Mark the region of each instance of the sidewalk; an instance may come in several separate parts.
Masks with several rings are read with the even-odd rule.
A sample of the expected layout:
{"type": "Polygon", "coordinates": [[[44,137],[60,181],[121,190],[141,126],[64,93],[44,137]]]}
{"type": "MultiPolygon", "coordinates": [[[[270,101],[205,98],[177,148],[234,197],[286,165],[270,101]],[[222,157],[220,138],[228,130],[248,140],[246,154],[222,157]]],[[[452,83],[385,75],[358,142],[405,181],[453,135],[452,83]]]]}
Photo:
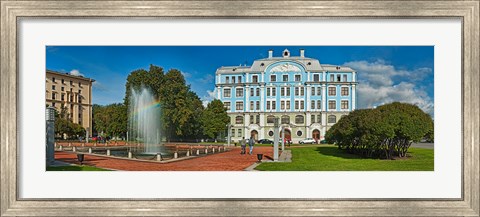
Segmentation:
{"type": "MultiPolygon", "coordinates": [[[[261,153],[264,154],[264,160],[273,156],[273,147],[254,147],[253,155],[240,155],[240,148],[234,147],[232,150],[200,157],[168,163],[147,162],[119,159],[105,157],[96,155],[96,156],[85,154],[85,159],[82,164],[107,169],[130,171],[243,171],[257,161],[257,153],[261,153]]],[[[56,151],[55,154],[55,160],[68,163],[79,164],[76,154],[69,152],[56,151]]]]}

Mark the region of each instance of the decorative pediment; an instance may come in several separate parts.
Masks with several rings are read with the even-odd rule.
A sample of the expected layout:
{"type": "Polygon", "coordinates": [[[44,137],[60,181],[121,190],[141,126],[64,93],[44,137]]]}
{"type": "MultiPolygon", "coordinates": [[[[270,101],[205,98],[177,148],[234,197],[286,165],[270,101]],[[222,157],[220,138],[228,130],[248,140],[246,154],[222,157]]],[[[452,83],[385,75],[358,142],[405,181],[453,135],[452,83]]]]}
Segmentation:
{"type": "Polygon", "coordinates": [[[285,64],[278,65],[274,67],[269,71],[273,72],[301,72],[301,69],[298,67],[294,65],[289,63],[285,63],[285,64]]]}

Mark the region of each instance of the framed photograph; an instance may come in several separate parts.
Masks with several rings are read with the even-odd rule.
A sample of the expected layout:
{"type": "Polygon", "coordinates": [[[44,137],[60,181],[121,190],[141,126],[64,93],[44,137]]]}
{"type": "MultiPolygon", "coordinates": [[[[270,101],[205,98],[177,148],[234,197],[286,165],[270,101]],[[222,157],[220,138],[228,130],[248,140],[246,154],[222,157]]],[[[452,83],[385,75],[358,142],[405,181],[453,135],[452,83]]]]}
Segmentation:
{"type": "Polygon", "coordinates": [[[479,69],[479,1],[469,1],[211,1],[1,1],[1,192],[1,216],[323,216],[340,215],[363,216],[479,216],[479,69]]]}

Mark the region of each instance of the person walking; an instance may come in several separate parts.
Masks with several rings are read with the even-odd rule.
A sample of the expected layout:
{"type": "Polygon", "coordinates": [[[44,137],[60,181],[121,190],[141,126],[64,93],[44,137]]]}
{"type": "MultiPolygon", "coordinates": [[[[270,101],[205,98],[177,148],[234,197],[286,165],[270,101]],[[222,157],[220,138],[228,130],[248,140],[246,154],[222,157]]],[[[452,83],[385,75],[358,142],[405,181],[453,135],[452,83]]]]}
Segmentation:
{"type": "Polygon", "coordinates": [[[242,137],[242,140],[240,141],[241,147],[241,152],[242,156],[244,154],[246,154],[246,144],[245,137],[242,137]]]}
{"type": "Polygon", "coordinates": [[[250,156],[253,152],[254,140],[254,138],[253,137],[250,137],[249,142],[249,148],[250,148],[249,152],[250,156]]]}

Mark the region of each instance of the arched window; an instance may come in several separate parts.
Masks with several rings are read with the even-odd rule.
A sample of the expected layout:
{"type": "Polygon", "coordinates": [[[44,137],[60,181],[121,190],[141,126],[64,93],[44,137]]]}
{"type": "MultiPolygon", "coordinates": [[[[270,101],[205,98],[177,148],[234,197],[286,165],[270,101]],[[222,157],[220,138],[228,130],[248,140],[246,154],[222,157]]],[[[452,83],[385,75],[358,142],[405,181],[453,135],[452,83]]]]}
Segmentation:
{"type": "Polygon", "coordinates": [[[302,115],[297,115],[295,118],[295,123],[298,124],[303,124],[304,122],[304,116],[302,115]]]}
{"type": "Polygon", "coordinates": [[[243,116],[236,116],[235,121],[236,119],[235,123],[238,124],[243,124],[244,123],[244,119],[243,116]]]}
{"type": "Polygon", "coordinates": [[[275,120],[275,116],[271,115],[267,116],[267,123],[269,124],[273,124],[275,120]]]}
{"type": "Polygon", "coordinates": [[[334,115],[329,115],[328,118],[328,123],[336,123],[336,116],[334,115]]]}
{"type": "Polygon", "coordinates": [[[286,115],[285,115],[281,117],[281,124],[289,124],[290,122],[290,117],[286,115]]]}

